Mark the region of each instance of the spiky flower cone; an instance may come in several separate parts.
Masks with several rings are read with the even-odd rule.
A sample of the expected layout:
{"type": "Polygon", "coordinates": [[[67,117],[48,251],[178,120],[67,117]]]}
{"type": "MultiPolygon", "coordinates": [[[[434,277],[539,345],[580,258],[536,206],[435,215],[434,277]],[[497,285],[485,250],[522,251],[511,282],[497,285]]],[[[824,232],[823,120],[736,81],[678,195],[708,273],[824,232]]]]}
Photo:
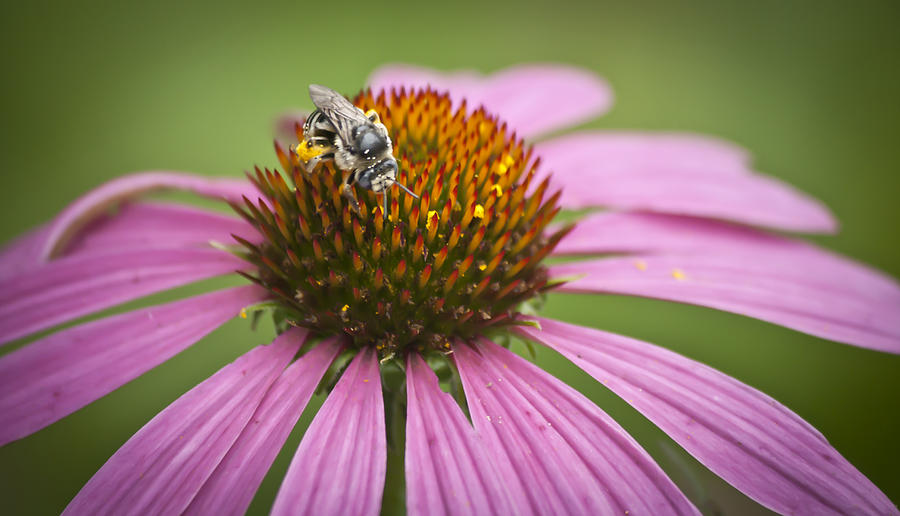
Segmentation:
{"type": "MultiPolygon", "coordinates": [[[[361,93],[353,102],[365,111],[374,108],[389,131],[400,168],[397,180],[419,195],[419,200],[392,187],[387,208],[379,205],[380,195],[354,186],[361,210],[356,214],[338,191],[345,173],[327,161],[310,173],[303,169],[298,158],[276,142],[276,151],[285,173],[259,168],[249,175],[266,199],[233,207],[265,235],[262,244],[241,240],[243,256],[257,267],[258,273],[249,277],[275,294],[281,319],[326,335],[347,334],[357,347],[374,346],[384,359],[409,349],[446,351],[452,337],[468,338],[491,327],[515,322],[517,306],[548,288],[547,273],[541,262],[570,228],[547,235],[543,232],[558,211],[558,194],[547,196],[548,180],[534,184],[537,163],[522,141],[480,108],[468,116],[465,104],[453,111],[449,97],[430,91],[400,91],[374,98],[370,92],[361,93]]],[[[298,142],[303,142],[302,126],[296,126],[298,142]]]]}

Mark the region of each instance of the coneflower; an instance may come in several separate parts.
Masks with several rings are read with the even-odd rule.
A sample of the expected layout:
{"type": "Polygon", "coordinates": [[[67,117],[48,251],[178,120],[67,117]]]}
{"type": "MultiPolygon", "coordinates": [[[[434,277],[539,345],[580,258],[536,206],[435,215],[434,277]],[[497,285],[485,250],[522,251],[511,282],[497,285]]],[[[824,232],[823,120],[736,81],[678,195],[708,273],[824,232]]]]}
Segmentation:
{"type": "Polygon", "coordinates": [[[785,514],[897,514],[896,507],[807,423],[774,400],[716,370],[645,342],[535,316],[542,294],[552,289],[644,296],[707,306],[748,315],[829,339],[893,353],[900,351],[900,289],[892,279],[814,246],[749,226],[791,231],[832,231],[834,222],[821,204],[751,170],[742,150],[698,136],[600,132],[580,133],[529,146],[534,135],[595,116],[610,104],[607,85],[589,73],[559,66],[516,67],[487,78],[468,74],[447,76],[405,66],[382,69],[353,103],[377,113],[391,135],[400,181],[419,197],[394,193],[386,205],[372,192],[357,187],[358,211],[339,192],[344,172],[328,161],[308,172],[289,147],[304,140],[302,124],[291,124],[293,142],[275,143],[280,168],[256,168],[247,181],[213,180],[172,173],[141,173],[110,182],[73,203],[53,221],[12,243],[0,255],[0,341],[8,342],[143,295],[235,270],[252,284],[92,321],[58,331],[0,358],[0,444],[19,439],[82,407],[178,353],[232,317],[273,316],[279,333],[273,344],[252,349],[174,402],[123,445],[71,502],[66,513],[243,513],[314,391],[330,393],[297,450],[274,504],[274,513],[377,514],[381,505],[388,445],[405,446],[407,511],[417,514],[452,513],[695,514],[698,510],[622,427],[585,397],[508,349],[510,339],[547,346],[562,354],[635,407],[712,471],[766,507],[785,514]],[[162,188],[184,189],[230,203],[240,219],[179,205],[132,202],[139,194],[162,188]],[[561,208],[612,207],[563,225],[553,222],[561,208]],[[547,266],[545,257],[591,255],[590,259],[547,266]]]}

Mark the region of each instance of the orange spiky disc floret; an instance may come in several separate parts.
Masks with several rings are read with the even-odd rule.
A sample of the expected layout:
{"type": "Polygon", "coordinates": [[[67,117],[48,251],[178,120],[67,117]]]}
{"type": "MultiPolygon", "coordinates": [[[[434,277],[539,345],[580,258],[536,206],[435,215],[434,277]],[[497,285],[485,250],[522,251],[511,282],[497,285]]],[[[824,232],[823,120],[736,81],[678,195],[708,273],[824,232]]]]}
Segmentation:
{"type": "MultiPolygon", "coordinates": [[[[357,346],[374,346],[382,356],[394,356],[411,347],[446,352],[446,342],[455,337],[468,338],[488,328],[515,323],[517,306],[548,288],[546,269],[540,263],[570,228],[546,236],[544,230],[559,210],[558,195],[546,196],[547,180],[533,185],[537,163],[522,141],[480,108],[468,116],[465,104],[453,111],[448,96],[429,91],[398,91],[373,97],[368,91],[357,96],[353,102],[365,112],[374,108],[389,131],[399,168],[397,180],[419,195],[419,200],[392,187],[388,206],[379,206],[380,195],[354,186],[361,210],[355,214],[338,190],[345,173],[329,162],[321,163],[312,174],[302,169],[296,156],[276,143],[276,151],[285,173],[258,168],[248,177],[258,186],[266,200],[233,206],[241,215],[259,229],[265,240],[259,245],[242,240],[242,253],[258,270],[246,276],[274,293],[283,319],[326,335],[347,334],[357,346]]],[[[298,143],[303,140],[302,127],[297,126],[298,143]]]]}

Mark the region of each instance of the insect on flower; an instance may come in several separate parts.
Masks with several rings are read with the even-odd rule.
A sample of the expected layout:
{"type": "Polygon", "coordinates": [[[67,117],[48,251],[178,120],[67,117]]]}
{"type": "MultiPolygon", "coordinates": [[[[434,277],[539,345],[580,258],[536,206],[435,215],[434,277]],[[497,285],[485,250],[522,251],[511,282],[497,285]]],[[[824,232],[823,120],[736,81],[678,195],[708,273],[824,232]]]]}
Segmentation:
{"type": "Polygon", "coordinates": [[[395,184],[416,199],[420,197],[396,180],[398,165],[392,154],[392,143],[387,130],[374,109],[364,112],[331,88],[313,84],[309,88],[310,97],[317,108],[304,122],[304,140],[292,149],[307,172],[312,173],[321,160],[332,160],[345,173],[340,189],[343,196],[347,198],[355,212],[359,213],[359,204],[352,189],[354,183],[366,189],[382,193],[383,213],[386,218],[388,189],[395,184]]]}

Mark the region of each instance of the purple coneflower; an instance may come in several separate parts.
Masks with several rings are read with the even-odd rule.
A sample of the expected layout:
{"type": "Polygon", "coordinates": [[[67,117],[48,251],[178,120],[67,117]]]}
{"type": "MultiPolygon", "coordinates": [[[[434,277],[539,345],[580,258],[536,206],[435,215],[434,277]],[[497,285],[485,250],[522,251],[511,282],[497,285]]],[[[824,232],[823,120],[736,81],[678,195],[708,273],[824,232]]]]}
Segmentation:
{"type": "Polygon", "coordinates": [[[285,145],[275,144],[282,171],[257,169],[248,182],[161,172],[134,174],[105,184],[69,205],[57,218],[8,245],[0,255],[0,340],[12,341],[147,294],[238,270],[251,284],[86,322],[50,334],[0,358],[0,445],[24,437],[96,400],[183,350],[235,315],[272,313],[281,332],[271,345],[254,348],[172,403],[123,445],[72,500],[66,513],[243,513],[314,391],[331,391],[303,438],[275,500],[273,513],[373,514],[379,511],[386,469],[386,414],[405,419],[405,431],[391,434],[391,442],[405,442],[406,504],[410,513],[496,513],[659,514],[699,512],[651,458],[617,423],[581,394],[496,342],[511,336],[557,350],[636,408],[714,473],[769,509],[788,514],[897,514],[896,507],[807,423],[771,398],[703,364],[631,338],[525,314],[546,290],[634,295],[706,306],[758,318],[824,338],[887,352],[900,353],[900,288],[891,278],[811,245],[763,230],[828,232],[836,226],[824,206],[778,181],[752,173],[744,151],[703,136],[591,131],[559,137],[530,147],[523,140],[600,115],[612,101],[606,84],[588,72],[559,66],[523,66],[486,77],[392,66],[379,71],[354,103],[377,112],[391,133],[402,181],[421,198],[394,193],[385,207],[373,193],[357,188],[361,211],[353,212],[338,191],[342,173],[328,163],[308,175],[285,145]],[[187,206],[136,201],[142,193],[175,188],[230,202],[241,219],[187,206]],[[552,224],[560,208],[608,207],[568,225],[552,224]],[[595,255],[590,258],[547,267],[542,260],[551,255],[595,255]]]}

